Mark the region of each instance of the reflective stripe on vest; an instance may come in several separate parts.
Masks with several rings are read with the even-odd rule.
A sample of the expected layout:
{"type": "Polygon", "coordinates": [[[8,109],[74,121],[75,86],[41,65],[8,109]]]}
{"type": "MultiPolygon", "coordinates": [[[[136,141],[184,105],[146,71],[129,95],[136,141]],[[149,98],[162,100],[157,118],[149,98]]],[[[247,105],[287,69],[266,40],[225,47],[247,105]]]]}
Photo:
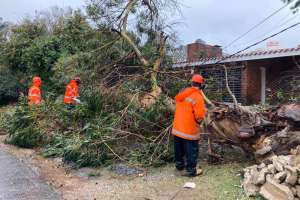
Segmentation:
{"type": "Polygon", "coordinates": [[[67,89],[71,90],[69,91],[74,94],[75,92],[74,88],[73,88],[69,85],[68,84],[67,89]]]}
{"type": "Polygon", "coordinates": [[[186,97],[184,101],[190,103],[192,103],[192,105],[195,105],[196,103],[197,102],[193,99],[189,97],[187,97],[187,99],[186,97]]]}
{"type": "Polygon", "coordinates": [[[28,98],[29,97],[30,98],[35,97],[40,98],[41,96],[39,89],[40,88],[33,88],[29,90],[28,98]]]}
{"type": "Polygon", "coordinates": [[[40,97],[40,95],[34,94],[32,94],[28,96],[32,97],[40,97]]]}
{"type": "Polygon", "coordinates": [[[193,140],[198,140],[200,135],[199,134],[193,135],[187,134],[177,130],[173,128],[172,130],[172,134],[177,136],[182,137],[193,140]]]}

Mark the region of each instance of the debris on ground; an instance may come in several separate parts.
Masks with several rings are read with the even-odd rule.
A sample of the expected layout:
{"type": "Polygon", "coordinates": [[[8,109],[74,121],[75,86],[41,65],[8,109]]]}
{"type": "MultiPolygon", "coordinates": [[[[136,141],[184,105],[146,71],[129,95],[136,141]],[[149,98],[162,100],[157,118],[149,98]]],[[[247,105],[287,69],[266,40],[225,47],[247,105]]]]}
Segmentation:
{"type": "Polygon", "coordinates": [[[186,188],[194,189],[196,186],[197,185],[193,182],[186,182],[183,187],[186,188]]]}
{"type": "Polygon", "coordinates": [[[260,165],[255,165],[248,167],[244,169],[244,180],[242,181],[242,185],[245,191],[248,196],[255,196],[259,194],[266,199],[271,200],[294,200],[300,198],[300,176],[297,174],[300,174],[300,146],[298,146],[292,150],[290,155],[281,155],[279,156],[275,155],[269,158],[264,160],[260,165]]]}
{"type": "Polygon", "coordinates": [[[119,175],[138,175],[139,177],[143,176],[143,170],[139,169],[135,167],[128,166],[123,164],[119,164],[119,165],[112,166],[111,169],[113,172],[119,175]]]}

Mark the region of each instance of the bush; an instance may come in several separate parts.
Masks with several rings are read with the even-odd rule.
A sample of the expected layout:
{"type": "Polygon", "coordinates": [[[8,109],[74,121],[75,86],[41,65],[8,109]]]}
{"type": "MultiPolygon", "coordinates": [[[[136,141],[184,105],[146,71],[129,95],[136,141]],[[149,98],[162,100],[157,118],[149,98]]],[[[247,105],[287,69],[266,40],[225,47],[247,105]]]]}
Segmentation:
{"type": "Polygon", "coordinates": [[[53,36],[44,36],[38,38],[34,40],[30,47],[27,48],[25,52],[24,59],[28,68],[30,74],[39,74],[44,82],[45,83],[51,84],[51,82],[49,83],[50,79],[52,75],[52,70],[53,66],[59,57],[60,55],[59,39],[57,37],[53,36]]]}
{"type": "Polygon", "coordinates": [[[136,102],[132,102],[121,92],[110,93],[101,91],[97,88],[89,87],[82,93],[82,104],[75,107],[71,110],[67,110],[63,107],[56,109],[56,117],[59,121],[57,128],[51,142],[47,144],[43,156],[62,156],[65,162],[74,162],[77,167],[106,165],[116,161],[125,161],[133,164],[146,165],[160,165],[172,160],[168,129],[170,127],[171,115],[164,103],[163,98],[151,107],[146,109],[142,109],[137,106],[136,102]]]}
{"type": "MultiPolygon", "coordinates": [[[[39,19],[27,20],[13,27],[9,40],[2,41],[0,52],[0,61],[8,66],[10,70],[22,77],[22,84],[27,90],[29,82],[34,75],[40,75],[43,82],[42,86],[43,104],[39,106],[28,107],[26,97],[20,97],[16,110],[9,119],[7,124],[3,123],[9,134],[7,142],[23,147],[45,147],[44,156],[61,156],[67,162],[74,162],[78,166],[95,166],[107,164],[116,161],[123,161],[146,165],[161,163],[169,159],[169,137],[168,130],[171,119],[171,114],[164,102],[164,97],[150,108],[141,108],[138,101],[141,94],[151,91],[150,75],[143,80],[127,81],[126,79],[144,71],[141,67],[135,68],[123,67],[138,65],[138,61],[130,46],[120,38],[118,34],[103,28],[91,26],[87,19],[78,10],[60,19],[58,24],[50,25],[39,19]],[[57,98],[64,94],[66,84],[77,74],[81,77],[84,85],[79,87],[82,103],[72,108],[68,108],[57,98]],[[97,87],[110,81],[117,87],[118,83],[127,83],[124,87],[111,91],[97,87]],[[157,145],[163,145],[157,149],[157,145]]],[[[13,88],[14,77],[0,76],[0,84],[1,98],[10,93],[6,91],[19,91],[6,88],[13,88]],[[10,77],[1,82],[4,77],[10,77]]],[[[151,61],[157,56],[151,59],[153,44],[148,42],[142,50],[151,61]]],[[[132,37],[139,41],[138,36],[131,32],[132,37]]],[[[171,86],[172,94],[178,88],[171,86]]]]}
{"type": "Polygon", "coordinates": [[[12,116],[7,127],[7,131],[9,134],[9,136],[7,140],[8,143],[16,145],[21,147],[30,148],[35,147],[41,145],[43,141],[41,132],[40,132],[38,124],[38,110],[34,108],[30,108],[27,104],[27,100],[24,96],[20,96],[21,99],[16,109],[16,110],[12,116]]]}
{"type": "Polygon", "coordinates": [[[8,103],[12,101],[16,101],[18,99],[19,91],[20,87],[18,81],[14,75],[9,71],[0,69],[0,105],[8,104],[8,103]]]}

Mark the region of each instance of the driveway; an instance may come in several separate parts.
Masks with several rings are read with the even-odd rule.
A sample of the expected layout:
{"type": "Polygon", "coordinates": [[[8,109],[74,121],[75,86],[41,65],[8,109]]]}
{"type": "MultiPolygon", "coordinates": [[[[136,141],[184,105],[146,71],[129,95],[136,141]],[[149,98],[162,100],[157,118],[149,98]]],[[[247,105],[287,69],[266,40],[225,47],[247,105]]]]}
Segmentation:
{"type": "Polygon", "coordinates": [[[46,183],[42,180],[40,178],[38,174],[23,163],[19,160],[2,149],[0,149],[0,200],[61,200],[60,196],[46,183]]]}

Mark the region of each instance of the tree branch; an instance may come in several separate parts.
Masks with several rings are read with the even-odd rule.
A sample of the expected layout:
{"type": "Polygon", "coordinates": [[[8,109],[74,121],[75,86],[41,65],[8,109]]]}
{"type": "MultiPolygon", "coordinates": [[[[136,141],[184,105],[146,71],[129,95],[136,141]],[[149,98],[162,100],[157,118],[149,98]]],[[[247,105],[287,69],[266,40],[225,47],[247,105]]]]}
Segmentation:
{"type": "Polygon", "coordinates": [[[128,3],[124,9],[124,10],[120,16],[121,21],[120,22],[120,29],[125,30],[127,30],[128,17],[130,12],[133,8],[135,4],[136,4],[138,0],[129,0],[129,2],[128,3]],[[123,16],[125,17],[122,17],[123,16]]]}
{"type": "Polygon", "coordinates": [[[130,46],[131,46],[138,57],[140,61],[143,65],[147,67],[149,66],[149,62],[144,58],[141,52],[138,47],[128,35],[126,31],[125,30],[121,30],[121,32],[119,32],[122,37],[127,41],[130,46]]]}
{"type": "Polygon", "coordinates": [[[153,66],[153,71],[151,75],[152,86],[154,90],[157,86],[158,88],[157,79],[157,73],[159,70],[161,66],[162,60],[165,55],[166,47],[166,41],[168,37],[169,36],[165,36],[163,32],[161,32],[160,37],[159,55],[159,56],[155,61],[154,65],[153,66]]]}
{"type": "Polygon", "coordinates": [[[229,86],[228,80],[228,76],[227,67],[224,65],[219,65],[223,67],[225,74],[225,80],[226,88],[228,92],[233,100],[234,106],[237,107],[238,107],[238,103],[236,98],[232,91],[231,90],[229,86]]]}

